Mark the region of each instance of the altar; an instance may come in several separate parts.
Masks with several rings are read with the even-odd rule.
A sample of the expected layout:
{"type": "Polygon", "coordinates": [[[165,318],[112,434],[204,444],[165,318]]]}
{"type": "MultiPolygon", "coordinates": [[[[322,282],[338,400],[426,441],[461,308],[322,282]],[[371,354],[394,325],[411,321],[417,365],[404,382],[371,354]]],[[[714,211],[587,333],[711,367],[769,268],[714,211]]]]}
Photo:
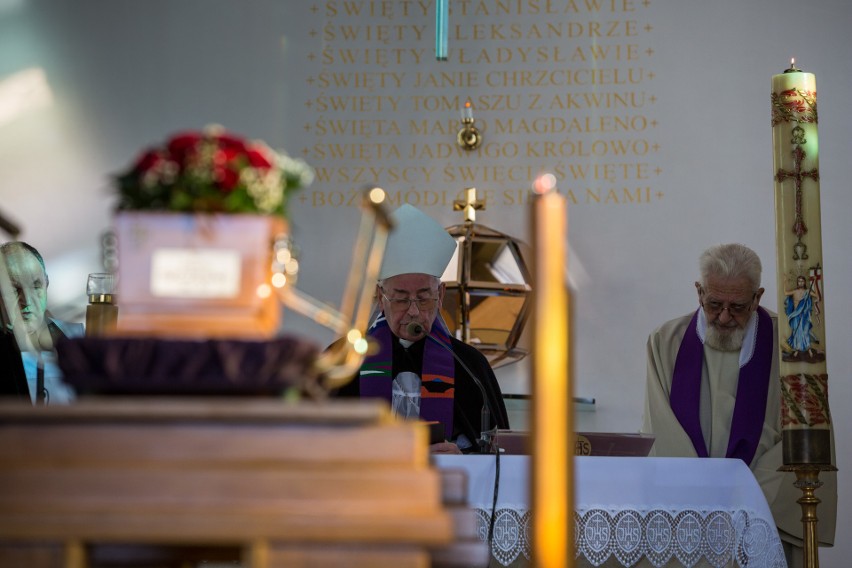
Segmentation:
{"type": "MultiPolygon", "coordinates": [[[[603,457],[575,457],[575,484],[574,543],[578,566],[743,566],[784,567],[786,563],[781,543],[764,495],[749,469],[742,461],[732,459],[603,457]]],[[[491,547],[491,567],[531,565],[528,456],[504,455],[499,458],[499,482],[491,547]]],[[[468,455],[464,456],[434,456],[433,461],[441,470],[458,468],[467,472],[469,504],[477,513],[479,538],[487,540],[492,513],[496,459],[494,455],[468,455]]]]}

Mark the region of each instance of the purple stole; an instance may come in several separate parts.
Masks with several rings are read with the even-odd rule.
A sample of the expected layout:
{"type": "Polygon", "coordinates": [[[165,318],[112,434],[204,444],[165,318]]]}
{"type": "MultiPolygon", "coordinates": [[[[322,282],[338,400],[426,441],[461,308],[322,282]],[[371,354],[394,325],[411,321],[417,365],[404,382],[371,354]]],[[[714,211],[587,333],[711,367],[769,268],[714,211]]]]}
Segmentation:
{"type": "MultiPolygon", "coordinates": [[[[437,421],[445,425],[445,439],[451,439],[453,432],[454,384],[455,363],[451,352],[452,346],[449,334],[437,319],[428,335],[435,341],[425,338],[421,378],[421,396],[420,417],[427,421],[437,421]],[[436,341],[446,346],[437,345],[436,341]]],[[[360,369],[359,378],[360,396],[366,398],[381,398],[391,402],[392,398],[393,368],[393,342],[399,340],[391,331],[383,314],[376,319],[368,332],[368,336],[374,340],[379,347],[378,352],[366,358],[360,369]]]]}
{"type": "MultiPolygon", "coordinates": [[[[773,354],[773,330],[771,318],[765,310],[758,306],[757,310],[758,318],[754,350],[751,359],[740,368],[735,404],[726,454],[727,458],[739,458],[749,465],[754,456],[761,436],[765,416],[773,354]]],[[[709,457],[700,424],[700,399],[704,346],[697,332],[697,310],[688,326],[677,355],[673,375],[670,398],[670,405],[675,415],[690,439],[699,457],[709,457]]]]}

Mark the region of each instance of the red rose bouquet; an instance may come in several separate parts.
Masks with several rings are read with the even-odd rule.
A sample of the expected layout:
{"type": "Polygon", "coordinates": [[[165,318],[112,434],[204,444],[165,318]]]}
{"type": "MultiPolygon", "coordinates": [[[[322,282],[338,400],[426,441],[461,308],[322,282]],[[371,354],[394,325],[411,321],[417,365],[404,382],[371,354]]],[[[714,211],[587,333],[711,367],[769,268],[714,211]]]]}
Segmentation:
{"type": "Polygon", "coordinates": [[[201,132],[192,131],[179,133],[170,138],[161,146],[146,150],[128,171],[117,176],[117,184],[119,193],[118,210],[127,210],[218,213],[252,213],[285,215],[289,194],[313,182],[313,171],[305,162],[274,151],[263,142],[246,140],[219,127],[209,127],[201,132]]]}

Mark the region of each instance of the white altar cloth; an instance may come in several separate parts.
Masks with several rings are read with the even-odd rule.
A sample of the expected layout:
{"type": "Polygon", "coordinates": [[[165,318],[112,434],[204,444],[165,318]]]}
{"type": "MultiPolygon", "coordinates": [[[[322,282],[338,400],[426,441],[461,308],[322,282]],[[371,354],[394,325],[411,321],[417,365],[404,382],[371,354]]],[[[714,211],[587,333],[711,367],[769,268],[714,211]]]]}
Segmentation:
{"type": "MultiPolygon", "coordinates": [[[[575,457],[576,491],[573,535],[578,564],[597,566],[711,566],[786,567],[783,549],[764,495],[748,467],[741,460],[702,458],[575,457]]],[[[492,566],[524,566],[530,563],[530,525],[528,474],[529,456],[503,455],[500,459],[499,486],[492,540],[492,566]]],[[[467,471],[469,504],[477,512],[479,537],[487,541],[494,490],[495,457],[491,455],[434,455],[434,462],[438,468],[459,468],[467,471]]]]}

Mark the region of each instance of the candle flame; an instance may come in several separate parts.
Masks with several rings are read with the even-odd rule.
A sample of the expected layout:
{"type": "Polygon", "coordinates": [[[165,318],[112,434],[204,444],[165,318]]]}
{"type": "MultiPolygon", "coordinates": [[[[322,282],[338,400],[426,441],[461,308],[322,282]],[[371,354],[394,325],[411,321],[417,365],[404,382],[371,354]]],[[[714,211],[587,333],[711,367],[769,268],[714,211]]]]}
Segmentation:
{"type": "Polygon", "coordinates": [[[553,190],[556,186],[556,177],[551,173],[545,173],[536,178],[533,184],[534,191],[539,194],[546,194],[553,190]]]}
{"type": "Polygon", "coordinates": [[[783,72],[785,73],[789,73],[798,72],[801,70],[796,67],[795,62],[795,57],[792,57],[791,60],[790,67],[783,72]]]}
{"type": "Polygon", "coordinates": [[[473,117],[472,104],[470,100],[471,99],[467,99],[464,104],[463,108],[461,111],[461,117],[463,122],[473,122],[473,117]]]}
{"type": "Polygon", "coordinates": [[[382,188],[378,187],[373,187],[368,193],[368,197],[371,202],[377,204],[383,203],[385,199],[387,194],[382,188]]]}

